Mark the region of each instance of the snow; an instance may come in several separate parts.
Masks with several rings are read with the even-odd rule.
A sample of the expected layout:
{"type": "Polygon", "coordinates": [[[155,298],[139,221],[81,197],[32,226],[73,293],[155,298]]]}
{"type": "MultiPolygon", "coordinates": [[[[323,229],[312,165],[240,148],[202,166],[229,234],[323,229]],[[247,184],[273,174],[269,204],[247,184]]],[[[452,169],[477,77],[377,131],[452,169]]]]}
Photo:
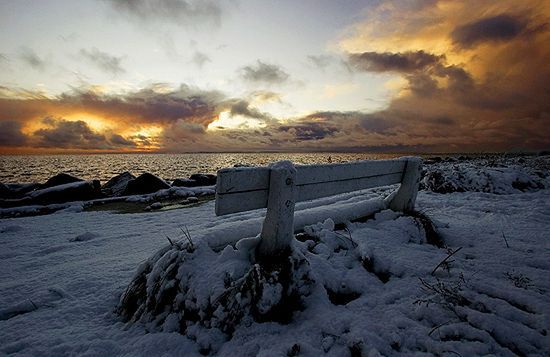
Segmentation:
{"type": "MultiPolygon", "coordinates": [[[[185,336],[175,332],[174,317],[168,317],[161,331],[143,324],[126,324],[113,312],[123,292],[142,263],[169,244],[166,238],[181,239],[181,228],[187,227],[196,244],[231,241],[238,235],[251,238],[203,256],[192,263],[221,271],[232,264],[236,273],[247,264],[243,253],[257,244],[258,225],[265,211],[260,210],[219,217],[214,216],[214,202],[210,201],[191,208],[131,214],[61,211],[45,216],[1,219],[0,225],[0,354],[30,355],[139,356],[180,356],[199,355],[200,346],[211,345],[219,355],[283,355],[299,349],[299,355],[314,356],[321,354],[345,356],[359,350],[365,355],[423,354],[502,355],[525,354],[550,355],[549,328],[550,294],[550,248],[547,235],[550,230],[550,190],[529,188],[524,192],[508,187],[525,172],[512,167],[502,174],[514,173],[502,190],[491,192],[457,192],[442,194],[426,191],[419,191],[416,207],[433,219],[448,248],[456,253],[448,263],[431,272],[450,252],[425,243],[422,229],[413,218],[386,210],[379,213],[370,221],[347,224],[349,231],[334,231],[335,214],[340,208],[359,203],[385,189],[367,191],[363,196],[349,194],[296,205],[296,218],[300,211],[315,218],[329,214],[305,230],[312,239],[293,242],[309,261],[316,283],[303,311],[296,312],[289,324],[243,321],[229,342],[222,334],[196,327],[185,336]],[[419,278],[432,287],[442,284],[469,304],[453,304],[451,297],[426,288],[419,278]]],[[[277,287],[265,293],[266,304],[278,295],[277,287]]],[[[200,195],[179,189],[174,191],[183,197],[200,195]]],[[[469,170],[461,169],[476,181],[476,167],[469,170]]],[[[198,295],[206,296],[210,288],[206,282],[198,295]]],[[[156,196],[137,196],[152,203],[156,196]]],[[[487,186],[475,183],[471,188],[487,186]]]]}
{"type": "Polygon", "coordinates": [[[30,193],[29,196],[34,198],[39,197],[48,193],[57,192],[63,191],[72,188],[77,188],[83,186],[91,185],[93,181],[76,181],[78,182],[73,182],[54,186],[43,189],[37,190],[30,193]]]}

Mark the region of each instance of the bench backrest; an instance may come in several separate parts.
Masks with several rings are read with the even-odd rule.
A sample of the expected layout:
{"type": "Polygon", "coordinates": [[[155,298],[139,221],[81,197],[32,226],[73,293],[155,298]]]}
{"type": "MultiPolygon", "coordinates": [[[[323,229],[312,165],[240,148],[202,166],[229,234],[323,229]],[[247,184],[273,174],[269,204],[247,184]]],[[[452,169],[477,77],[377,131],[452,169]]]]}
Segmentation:
{"type": "MultiPolygon", "coordinates": [[[[406,165],[408,159],[360,161],[338,164],[308,165],[296,165],[295,199],[297,202],[319,198],[381,186],[401,183],[406,165]]],[[[218,171],[218,179],[216,189],[216,215],[222,215],[267,207],[270,178],[270,167],[240,167],[238,168],[228,168],[218,171]]]]}
{"type": "Polygon", "coordinates": [[[244,167],[223,169],[218,172],[216,188],[216,215],[223,215],[267,207],[266,216],[262,226],[261,239],[257,251],[260,256],[271,256],[287,252],[293,239],[294,225],[294,207],[296,202],[315,199],[364,189],[401,183],[400,188],[384,201],[384,206],[399,211],[413,210],[416,198],[420,175],[421,159],[409,157],[390,160],[361,161],[339,164],[294,166],[291,162],[278,162],[269,167],[244,167]]]}

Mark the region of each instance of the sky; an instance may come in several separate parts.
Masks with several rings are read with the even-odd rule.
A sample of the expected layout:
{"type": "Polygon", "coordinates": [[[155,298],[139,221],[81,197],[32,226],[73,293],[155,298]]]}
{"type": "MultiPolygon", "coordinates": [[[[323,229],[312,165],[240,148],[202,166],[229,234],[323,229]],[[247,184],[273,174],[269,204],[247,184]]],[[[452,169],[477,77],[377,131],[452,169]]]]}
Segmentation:
{"type": "Polygon", "coordinates": [[[312,0],[293,1],[123,0],[0,0],[0,153],[185,152],[284,151],[434,152],[539,151],[550,147],[550,1],[541,0],[456,1],[452,0],[346,1],[312,0]]]}

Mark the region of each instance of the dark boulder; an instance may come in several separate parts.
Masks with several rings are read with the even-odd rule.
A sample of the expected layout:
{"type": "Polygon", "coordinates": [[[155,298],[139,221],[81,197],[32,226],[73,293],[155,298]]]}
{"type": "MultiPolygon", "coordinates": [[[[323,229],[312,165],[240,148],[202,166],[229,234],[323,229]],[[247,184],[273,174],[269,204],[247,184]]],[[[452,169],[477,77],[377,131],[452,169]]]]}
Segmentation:
{"type": "Polygon", "coordinates": [[[183,187],[195,187],[199,186],[198,182],[194,180],[188,179],[177,179],[172,182],[172,186],[183,187]]]}
{"type": "Polygon", "coordinates": [[[12,198],[14,195],[13,191],[6,185],[2,183],[0,183],[0,199],[12,198]]]}
{"type": "Polygon", "coordinates": [[[41,188],[42,186],[41,184],[37,183],[26,183],[22,184],[6,184],[16,197],[22,197],[30,192],[41,188]]]}
{"type": "Polygon", "coordinates": [[[74,201],[85,201],[99,198],[102,196],[100,188],[100,180],[94,180],[92,181],[82,181],[74,182],[38,190],[31,192],[29,196],[32,200],[32,204],[39,204],[44,205],[56,203],[62,203],[74,201]]]}
{"type": "Polygon", "coordinates": [[[127,195],[144,194],[153,193],[158,191],[164,189],[170,188],[170,185],[160,178],[152,174],[148,173],[144,173],[133,180],[128,181],[127,185],[125,189],[122,193],[122,195],[127,195]]]}
{"type": "Polygon", "coordinates": [[[102,193],[108,196],[120,196],[124,192],[127,187],[128,182],[137,178],[129,172],[125,172],[113,177],[105,184],[101,188],[102,193]]]}
{"type": "Polygon", "coordinates": [[[426,160],[429,160],[436,163],[442,162],[444,160],[441,157],[437,156],[433,157],[431,157],[426,160]]]}
{"type": "Polygon", "coordinates": [[[45,184],[42,185],[42,188],[54,187],[55,186],[62,185],[70,183],[83,181],[85,181],[81,179],[66,173],[61,173],[54,176],[47,180],[45,184]]]}
{"type": "Polygon", "coordinates": [[[216,175],[210,174],[194,174],[190,176],[190,180],[194,180],[197,182],[198,186],[211,186],[216,184],[217,179],[216,175]]]}

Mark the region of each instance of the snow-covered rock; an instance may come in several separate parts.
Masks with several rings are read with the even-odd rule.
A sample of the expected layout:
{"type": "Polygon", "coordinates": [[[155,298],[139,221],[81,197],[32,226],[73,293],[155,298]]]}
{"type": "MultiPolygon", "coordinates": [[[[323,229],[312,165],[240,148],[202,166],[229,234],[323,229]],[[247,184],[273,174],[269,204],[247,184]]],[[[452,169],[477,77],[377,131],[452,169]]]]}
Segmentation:
{"type": "Polygon", "coordinates": [[[108,196],[119,196],[123,193],[127,186],[129,181],[133,180],[137,177],[128,172],[124,172],[110,179],[107,183],[103,185],[101,189],[104,194],[108,196]]]}
{"type": "Polygon", "coordinates": [[[97,179],[92,181],[79,181],[68,183],[34,191],[29,194],[29,196],[34,204],[41,204],[43,205],[55,203],[61,203],[73,201],[80,201],[91,200],[95,198],[101,197],[100,183],[97,179]]]}
{"type": "Polygon", "coordinates": [[[419,189],[440,193],[463,192],[470,191],[503,194],[508,194],[540,190],[550,186],[550,158],[538,157],[514,158],[497,157],[490,159],[484,158],[472,159],[458,163],[451,161],[434,162],[425,166],[419,189]]]}
{"type": "Polygon", "coordinates": [[[60,173],[56,175],[47,180],[42,186],[42,188],[46,188],[61,185],[76,182],[83,181],[85,181],[81,179],[72,175],[65,173],[60,173]]]}
{"type": "Polygon", "coordinates": [[[171,187],[167,182],[155,175],[148,173],[143,173],[135,179],[128,181],[127,185],[125,189],[122,193],[122,195],[131,195],[153,193],[163,189],[167,189],[171,187]]]}

